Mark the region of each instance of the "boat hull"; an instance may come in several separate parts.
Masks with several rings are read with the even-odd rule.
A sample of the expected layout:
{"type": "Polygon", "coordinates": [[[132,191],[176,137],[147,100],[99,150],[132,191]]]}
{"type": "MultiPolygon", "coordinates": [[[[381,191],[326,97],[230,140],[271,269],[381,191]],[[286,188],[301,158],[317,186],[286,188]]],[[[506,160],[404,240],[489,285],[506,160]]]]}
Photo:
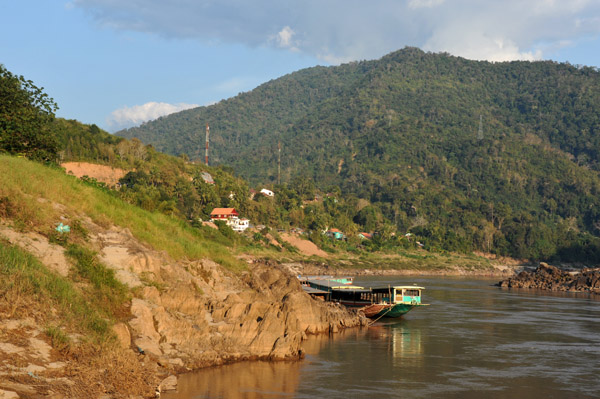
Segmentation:
{"type": "Polygon", "coordinates": [[[379,317],[397,318],[407,313],[411,310],[418,305],[406,304],[372,304],[359,309],[364,313],[366,317],[371,318],[381,318],[379,317]]]}

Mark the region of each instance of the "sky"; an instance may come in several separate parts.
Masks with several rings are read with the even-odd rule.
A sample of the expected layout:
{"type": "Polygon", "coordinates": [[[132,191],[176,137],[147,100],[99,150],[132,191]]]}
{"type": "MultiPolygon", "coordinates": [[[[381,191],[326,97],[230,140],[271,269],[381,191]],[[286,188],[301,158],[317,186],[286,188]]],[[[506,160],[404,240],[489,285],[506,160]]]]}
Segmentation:
{"type": "Polygon", "coordinates": [[[409,45],[433,52],[444,52],[474,60],[504,61],[517,60],[547,60],[600,67],[600,0],[184,0],[0,0],[0,63],[13,73],[31,80],[58,103],[57,116],[97,125],[111,132],[184,109],[209,105],[253,89],[261,84],[301,69],[318,65],[337,65],[351,61],[376,59],[409,45]]]}

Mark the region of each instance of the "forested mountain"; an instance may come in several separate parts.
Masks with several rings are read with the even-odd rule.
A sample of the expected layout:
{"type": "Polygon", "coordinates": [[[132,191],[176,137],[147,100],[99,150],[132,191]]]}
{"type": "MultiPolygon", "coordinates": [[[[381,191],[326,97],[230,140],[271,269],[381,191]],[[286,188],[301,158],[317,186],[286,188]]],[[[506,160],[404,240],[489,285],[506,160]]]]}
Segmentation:
{"type": "MultiPolygon", "coordinates": [[[[426,239],[431,247],[465,250],[476,249],[522,257],[543,258],[554,257],[590,259],[599,257],[595,243],[600,232],[600,181],[597,174],[600,167],[600,74],[596,69],[552,62],[517,62],[495,63],[472,61],[447,55],[426,53],[414,48],[406,48],[374,61],[364,61],[333,67],[316,67],[302,70],[264,84],[254,90],[211,106],[184,111],[117,133],[126,137],[136,137],[170,154],[186,153],[194,159],[204,156],[204,125],[211,125],[211,162],[227,164],[253,183],[277,181],[277,144],[282,142],[281,179],[285,183],[300,175],[311,179],[322,189],[338,185],[343,193],[367,200],[402,232],[411,231],[426,239]]],[[[353,216],[358,223],[366,221],[359,214],[353,216]]]]}
{"type": "Polygon", "coordinates": [[[545,142],[575,156],[577,162],[596,168],[600,138],[594,134],[600,123],[595,107],[600,101],[598,72],[591,68],[580,68],[552,62],[524,62],[494,63],[471,61],[443,54],[429,54],[409,47],[375,61],[366,61],[334,67],[316,67],[303,70],[264,84],[252,91],[214,105],[181,112],[116,134],[126,137],[136,137],[162,151],[174,154],[187,153],[192,159],[204,157],[204,125],[211,124],[211,161],[231,166],[252,182],[274,181],[277,173],[277,141],[283,144],[282,180],[287,181],[301,169],[319,180],[340,182],[335,176],[354,175],[353,162],[362,170],[370,171],[373,165],[363,163],[368,158],[386,167],[399,162],[406,165],[412,160],[395,157],[399,147],[451,155],[457,144],[483,144],[477,141],[480,114],[483,122],[483,139],[532,141],[528,134],[534,134],[545,142]]]}

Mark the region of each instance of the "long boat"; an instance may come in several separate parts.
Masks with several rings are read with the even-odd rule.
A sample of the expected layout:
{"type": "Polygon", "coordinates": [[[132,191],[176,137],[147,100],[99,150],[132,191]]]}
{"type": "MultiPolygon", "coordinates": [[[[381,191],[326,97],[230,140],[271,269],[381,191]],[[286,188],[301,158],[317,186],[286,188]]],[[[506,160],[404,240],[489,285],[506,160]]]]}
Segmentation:
{"type": "Polygon", "coordinates": [[[351,277],[327,277],[311,277],[299,278],[306,292],[327,301],[336,302],[351,308],[357,308],[370,318],[390,317],[391,318],[400,317],[416,307],[428,305],[421,302],[421,294],[425,287],[404,285],[371,288],[354,285],[351,277]]]}

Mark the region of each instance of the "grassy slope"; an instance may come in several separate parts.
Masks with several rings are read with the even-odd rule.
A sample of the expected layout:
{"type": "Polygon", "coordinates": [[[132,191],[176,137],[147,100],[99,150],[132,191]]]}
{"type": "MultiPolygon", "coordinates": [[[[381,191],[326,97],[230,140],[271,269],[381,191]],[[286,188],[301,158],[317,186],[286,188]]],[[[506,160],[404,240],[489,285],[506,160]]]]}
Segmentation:
{"type": "Polygon", "coordinates": [[[23,159],[0,155],[0,217],[18,230],[39,232],[53,238],[55,225],[64,215],[73,227],[65,253],[74,265],[66,278],[52,271],[29,253],[0,239],[0,318],[20,323],[31,319],[35,323],[26,327],[3,331],[3,341],[22,346],[24,337],[37,336],[35,330],[43,331],[57,351],[52,354],[52,361],[59,360],[68,363],[68,384],[59,379],[52,383],[52,387],[40,385],[35,378],[18,372],[28,355],[0,358],[5,367],[12,367],[10,381],[36,386],[42,394],[48,389],[73,397],[100,396],[104,386],[121,393],[152,395],[157,382],[155,372],[140,362],[133,351],[123,351],[117,346],[111,328],[114,323],[129,318],[128,300],[134,294],[114,278],[114,273],[99,262],[94,252],[86,247],[85,234],[76,223],[78,219],[87,216],[100,225],[127,227],[139,238],[177,258],[212,257],[231,267],[242,267],[223,245],[211,244],[198,233],[165,216],[148,213],[124,203],[99,189],[87,186],[75,178],[64,174],[61,170],[53,169],[23,159]],[[89,381],[103,382],[91,387],[89,381]]]}
{"type": "Polygon", "coordinates": [[[19,158],[0,155],[0,215],[14,220],[15,225],[45,233],[50,235],[63,212],[51,204],[56,203],[63,205],[76,217],[88,216],[97,224],[108,227],[113,224],[130,230],[135,237],[158,250],[163,250],[176,259],[194,259],[209,258],[233,270],[238,270],[244,268],[243,264],[234,257],[231,249],[215,241],[215,235],[209,230],[199,230],[190,227],[184,222],[159,213],[151,213],[126,203],[108,193],[84,184],[74,177],[65,175],[62,171],[50,168],[19,158]]]}

